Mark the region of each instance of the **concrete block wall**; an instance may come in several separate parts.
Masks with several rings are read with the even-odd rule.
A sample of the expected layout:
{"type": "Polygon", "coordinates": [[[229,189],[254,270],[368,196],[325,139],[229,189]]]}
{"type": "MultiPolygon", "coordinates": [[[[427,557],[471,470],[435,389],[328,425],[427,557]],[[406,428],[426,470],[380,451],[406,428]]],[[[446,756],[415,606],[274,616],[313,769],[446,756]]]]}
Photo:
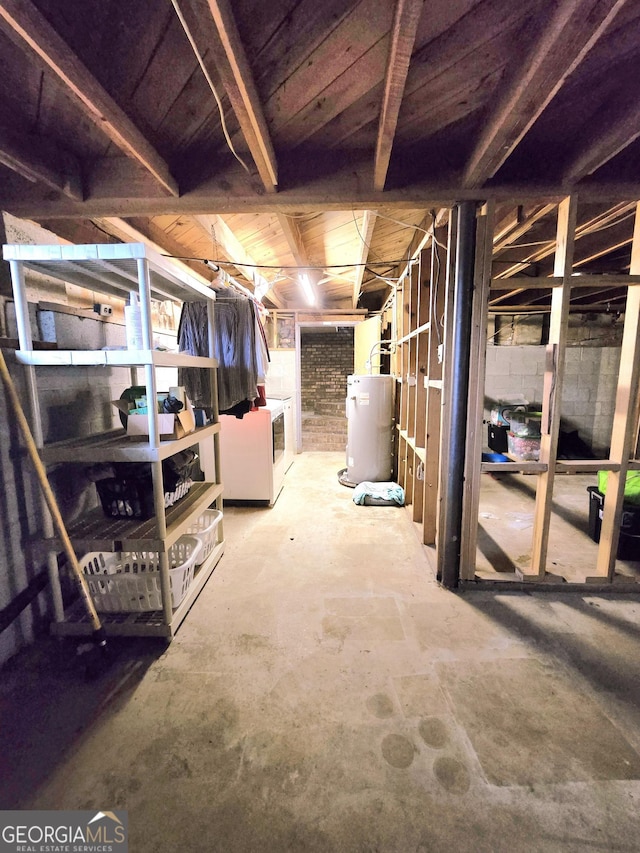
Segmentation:
{"type": "MultiPolygon", "coordinates": [[[[568,431],[577,429],[581,438],[589,444],[597,455],[604,455],[609,446],[615,405],[616,384],[620,357],[620,347],[573,346],[566,349],[565,376],[561,405],[562,428],[568,431]]],[[[490,410],[496,402],[523,398],[531,402],[542,403],[545,363],[545,348],[541,346],[487,346],[485,396],[485,418],[489,418],[490,410]]]]}
{"type": "MultiPolygon", "coordinates": [[[[0,415],[0,563],[0,613],[45,569],[45,560],[31,560],[27,547],[28,540],[41,529],[40,490],[15,422],[8,409],[4,392],[0,392],[3,405],[0,415]]],[[[131,382],[128,368],[60,367],[40,367],[36,371],[45,442],[80,437],[120,425],[116,409],[111,404],[131,382]]],[[[54,329],[59,347],[98,349],[104,346],[125,346],[125,334],[123,325],[63,313],[46,312],[44,319],[50,335],[54,329]]],[[[63,465],[48,470],[64,519],[68,521],[98,502],[95,487],[86,474],[86,465],[63,465]]],[[[38,630],[45,630],[50,619],[48,588],[43,591],[0,635],[0,665],[34,637],[38,630]]],[[[10,370],[29,419],[24,367],[16,362],[12,351],[4,351],[10,370]]],[[[30,306],[34,338],[39,338],[39,325],[35,306],[30,306]]]]}
{"type": "MultiPolygon", "coordinates": [[[[28,551],[28,541],[41,525],[39,502],[39,489],[24,447],[15,419],[9,414],[7,400],[3,387],[0,396],[3,405],[0,414],[0,557],[2,568],[0,575],[0,612],[4,613],[18,595],[27,589],[44,567],[44,563],[38,563],[30,559],[28,551]]],[[[22,645],[31,641],[38,630],[42,630],[48,614],[48,596],[45,588],[19,616],[0,633],[0,665],[17,652],[22,645]]],[[[12,351],[5,350],[4,354],[11,375],[21,400],[26,400],[26,389],[24,381],[24,368],[16,363],[12,351]]]]}

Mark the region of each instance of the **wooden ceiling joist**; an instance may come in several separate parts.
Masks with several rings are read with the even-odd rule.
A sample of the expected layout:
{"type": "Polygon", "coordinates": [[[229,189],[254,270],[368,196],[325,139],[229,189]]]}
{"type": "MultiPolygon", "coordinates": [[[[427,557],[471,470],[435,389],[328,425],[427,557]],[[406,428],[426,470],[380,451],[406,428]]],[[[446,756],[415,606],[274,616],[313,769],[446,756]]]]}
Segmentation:
{"type": "Polygon", "coordinates": [[[278,184],[278,172],[275,154],[251,69],[236,25],[231,7],[227,0],[171,0],[214,95],[218,99],[215,81],[220,79],[231,104],[245,140],[266,191],[274,193],[278,184]]]}
{"type": "Polygon", "coordinates": [[[365,266],[369,253],[376,221],[376,216],[374,211],[366,210],[363,215],[362,224],[359,234],[361,244],[358,259],[358,264],[355,269],[352,301],[353,307],[357,308],[365,271],[365,266]]]}
{"type": "Polygon", "coordinates": [[[495,100],[497,107],[488,116],[478,142],[466,165],[463,182],[469,188],[479,188],[498,171],[558,91],[568,76],[579,64],[625,4],[625,0],[561,0],[549,18],[547,25],[528,53],[524,55],[521,64],[515,73],[507,75],[502,92],[498,92],[495,100]]]}
{"type": "Polygon", "coordinates": [[[116,217],[94,218],[95,225],[123,242],[140,242],[145,243],[160,254],[173,257],[173,263],[185,270],[189,275],[196,276],[202,283],[209,284],[213,273],[201,264],[197,265],[180,260],[175,256],[184,256],[184,247],[160,229],[154,228],[152,223],[134,219],[129,221],[116,217]],[[205,275],[205,271],[210,276],[205,275]]]}
{"type": "Polygon", "coordinates": [[[576,182],[592,174],[635,141],[640,135],[640,117],[636,103],[632,101],[627,103],[620,109],[612,111],[601,117],[601,122],[599,128],[592,128],[585,139],[585,143],[574,160],[566,169],[563,176],[566,182],[576,182]]]}
{"type": "Polygon", "coordinates": [[[83,199],[82,181],[80,164],[74,156],[62,150],[45,139],[37,139],[32,135],[20,134],[4,126],[0,126],[0,162],[7,167],[31,182],[41,182],[49,188],[62,193],[72,199],[79,201],[83,199]]]}
{"type": "Polygon", "coordinates": [[[504,234],[494,236],[494,241],[493,248],[495,252],[507,247],[519,239],[528,232],[535,223],[551,213],[557,205],[556,204],[540,205],[533,211],[511,226],[504,234]]]}
{"type": "Polygon", "coordinates": [[[423,6],[423,0],[397,0],[391,32],[389,54],[385,80],[383,99],[380,115],[374,165],[374,188],[380,191],[384,189],[399,114],[411,58],[414,47],[417,29],[423,6]]]}
{"type": "Polygon", "coordinates": [[[0,19],[18,35],[39,57],[80,102],[87,116],[123,151],[143,165],[155,178],[160,186],[172,195],[178,195],[178,188],[166,162],[68,46],[30,0],[0,0],[0,19]]]}
{"type": "MultiPolygon", "coordinates": [[[[295,220],[284,214],[278,212],[277,219],[279,224],[285,236],[288,245],[296,264],[302,271],[311,265],[299,228],[295,220]]],[[[308,274],[312,290],[315,293],[320,276],[308,274]]]]}
{"type": "MultiPolygon", "coordinates": [[[[232,230],[221,216],[213,214],[206,216],[195,216],[194,220],[217,244],[230,263],[239,273],[250,281],[254,280],[254,286],[266,281],[261,274],[254,258],[249,255],[232,230]]],[[[272,284],[266,292],[271,302],[279,308],[285,307],[272,284]]]]}
{"type": "MultiPolygon", "coordinates": [[[[607,229],[611,226],[628,218],[635,207],[635,202],[626,202],[614,205],[606,211],[583,222],[576,228],[575,237],[576,241],[603,231],[603,241],[595,256],[600,257],[621,246],[631,243],[631,234],[621,242],[613,232],[609,237],[607,229]]],[[[527,254],[522,261],[514,263],[499,273],[498,278],[509,279],[533,264],[540,262],[554,254],[556,245],[555,240],[548,240],[542,246],[527,254]]],[[[577,244],[574,256],[574,267],[586,263],[594,257],[593,251],[588,251],[586,256],[581,255],[581,246],[577,244]]]]}

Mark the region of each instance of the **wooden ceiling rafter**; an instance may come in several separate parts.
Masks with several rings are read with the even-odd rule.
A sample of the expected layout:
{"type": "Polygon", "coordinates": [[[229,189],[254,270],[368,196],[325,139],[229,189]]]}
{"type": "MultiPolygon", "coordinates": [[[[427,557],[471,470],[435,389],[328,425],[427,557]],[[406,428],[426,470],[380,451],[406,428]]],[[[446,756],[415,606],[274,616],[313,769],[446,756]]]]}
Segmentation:
{"type": "Polygon", "coordinates": [[[547,25],[529,52],[525,54],[518,69],[506,77],[503,89],[495,98],[496,107],[487,117],[480,138],[465,167],[463,181],[466,187],[479,188],[494,176],[559,90],[564,82],[610,25],[627,0],[561,0],[548,20],[547,25]]]}
{"type": "Polygon", "coordinates": [[[270,193],[276,192],[278,182],[278,169],[274,149],[249,63],[239,34],[230,3],[225,0],[172,0],[173,4],[210,85],[217,77],[221,80],[249,150],[254,161],[265,190],[270,193]]]}
{"type": "Polygon", "coordinates": [[[495,254],[501,250],[508,247],[527,233],[535,223],[552,213],[556,208],[558,204],[552,203],[538,206],[528,214],[520,218],[516,217],[516,221],[503,233],[497,233],[494,237],[493,249],[495,254]]]}
{"type": "Polygon", "coordinates": [[[202,264],[180,260],[186,256],[184,246],[161,230],[154,227],[150,221],[135,219],[128,221],[118,217],[96,217],[91,220],[96,226],[123,242],[143,242],[159,253],[172,258],[174,263],[182,268],[191,275],[195,275],[204,283],[209,285],[213,276],[213,271],[202,264]]]}
{"type": "Polygon", "coordinates": [[[82,105],[84,113],[113,141],[115,145],[143,166],[155,179],[161,188],[172,195],[178,196],[178,184],[171,174],[167,163],[53,28],[30,0],[0,0],[0,20],[27,44],[82,105]]]}
{"type": "Polygon", "coordinates": [[[357,308],[359,300],[365,272],[365,267],[369,254],[376,222],[376,216],[375,211],[369,210],[365,210],[363,214],[362,224],[359,230],[360,249],[357,258],[358,265],[355,267],[352,300],[353,307],[357,308]]]}
{"type": "MultiPolygon", "coordinates": [[[[577,241],[598,231],[606,229],[617,221],[626,219],[635,207],[635,202],[621,202],[613,206],[602,213],[592,217],[577,226],[575,237],[577,241]]],[[[498,273],[497,278],[509,279],[531,266],[553,255],[555,251],[555,240],[550,239],[525,257],[522,261],[511,264],[508,268],[498,273]]],[[[604,246],[599,254],[605,254],[617,247],[631,242],[631,235],[628,241],[617,241],[613,239],[604,246]]],[[[577,245],[574,260],[574,266],[588,262],[580,257],[577,245]]],[[[518,248],[513,246],[509,248],[518,248]]]]}
{"type": "MultiPolygon", "coordinates": [[[[251,281],[254,273],[264,280],[259,271],[259,266],[251,255],[247,252],[230,227],[220,215],[213,214],[205,216],[193,216],[194,220],[218,246],[225,255],[229,263],[245,278],[251,281]]],[[[277,309],[286,307],[276,291],[274,284],[270,284],[265,294],[277,309]]]]}
{"type": "Polygon", "coordinates": [[[631,98],[624,103],[601,116],[599,127],[591,129],[585,142],[572,162],[565,169],[563,179],[569,183],[574,183],[592,174],[633,143],[640,135],[640,120],[637,105],[631,98]]]}
{"type": "Polygon", "coordinates": [[[21,134],[5,126],[0,126],[0,163],[33,183],[40,181],[46,186],[80,202],[83,198],[82,179],[80,163],[73,155],[45,139],[35,139],[33,135],[21,134]]]}
{"type": "Polygon", "coordinates": [[[384,189],[388,169],[411,58],[414,48],[418,25],[423,7],[423,0],[397,0],[391,32],[389,53],[384,85],[384,91],[380,114],[374,164],[374,188],[380,192],[384,189]]]}

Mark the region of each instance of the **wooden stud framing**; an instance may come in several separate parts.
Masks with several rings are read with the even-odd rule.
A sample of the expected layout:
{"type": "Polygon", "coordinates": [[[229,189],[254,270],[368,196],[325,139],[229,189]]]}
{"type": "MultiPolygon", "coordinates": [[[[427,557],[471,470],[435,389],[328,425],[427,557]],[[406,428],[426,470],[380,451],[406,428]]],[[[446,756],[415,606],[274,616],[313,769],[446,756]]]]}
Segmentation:
{"type": "Polygon", "coordinates": [[[568,323],[573,253],[577,208],[577,197],[567,197],[560,203],[558,209],[557,242],[554,269],[554,275],[563,277],[563,285],[553,289],[549,335],[543,391],[543,409],[541,431],[540,462],[547,465],[547,469],[538,476],[534,517],[531,573],[517,573],[522,579],[543,578],[545,574],[556,459],[561,414],[560,409],[564,372],[565,351],[568,323]]]}
{"type": "MultiPolygon", "coordinates": [[[[450,352],[453,330],[455,284],[456,251],[454,251],[457,241],[457,219],[452,210],[448,239],[448,250],[446,262],[446,280],[444,310],[444,328],[443,332],[444,354],[442,361],[442,382],[441,405],[439,459],[437,528],[436,533],[437,563],[437,577],[442,578],[444,571],[444,549],[439,546],[438,534],[444,529],[445,494],[448,484],[448,473],[440,461],[448,458],[448,445],[451,431],[450,424],[452,373],[452,363],[447,354],[450,352]]],[[[434,321],[439,322],[439,311],[434,321]]]]}
{"type": "MultiPolygon", "coordinates": [[[[439,342],[443,339],[439,320],[445,310],[448,266],[447,252],[435,242],[442,242],[447,232],[447,227],[435,228],[430,255],[430,309],[429,322],[426,402],[425,457],[423,495],[423,543],[431,546],[436,543],[438,523],[438,499],[439,493],[441,417],[442,413],[442,365],[438,355],[439,342]]],[[[451,216],[449,232],[449,247],[455,242],[455,235],[452,229],[455,218],[451,216]]]]}
{"type": "MultiPolygon", "coordinates": [[[[406,382],[408,402],[407,415],[407,436],[415,441],[416,395],[417,352],[418,342],[417,336],[412,336],[408,342],[408,369],[405,378],[406,382]]],[[[410,330],[417,329],[418,321],[419,271],[415,264],[410,267],[408,279],[410,284],[410,330]]]]}
{"type": "MultiPolygon", "coordinates": [[[[630,456],[634,450],[633,444],[638,428],[638,400],[640,365],[640,285],[635,284],[628,287],[622,346],[609,460],[620,468],[609,472],[595,576],[587,579],[600,582],[605,578],[613,580],[619,537],[619,529],[623,510],[624,492],[630,456]]],[[[630,268],[630,275],[640,274],[640,204],[637,205],[630,268]]]]}

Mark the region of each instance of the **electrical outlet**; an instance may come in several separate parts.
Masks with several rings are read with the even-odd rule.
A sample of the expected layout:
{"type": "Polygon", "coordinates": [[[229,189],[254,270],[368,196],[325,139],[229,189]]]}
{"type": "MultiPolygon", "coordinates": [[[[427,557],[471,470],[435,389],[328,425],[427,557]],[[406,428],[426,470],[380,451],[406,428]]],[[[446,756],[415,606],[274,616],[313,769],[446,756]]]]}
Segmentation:
{"type": "Polygon", "coordinates": [[[112,306],[107,304],[95,304],[93,310],[101,316],[111,316],[113,312],[112,306]]]}
{"type": "Polygon", "coordinates": [[[445,345],[442,344],[438,345],[437,354],[438,363],[442,363],[444,354],[444,346],[445,345]]]}

